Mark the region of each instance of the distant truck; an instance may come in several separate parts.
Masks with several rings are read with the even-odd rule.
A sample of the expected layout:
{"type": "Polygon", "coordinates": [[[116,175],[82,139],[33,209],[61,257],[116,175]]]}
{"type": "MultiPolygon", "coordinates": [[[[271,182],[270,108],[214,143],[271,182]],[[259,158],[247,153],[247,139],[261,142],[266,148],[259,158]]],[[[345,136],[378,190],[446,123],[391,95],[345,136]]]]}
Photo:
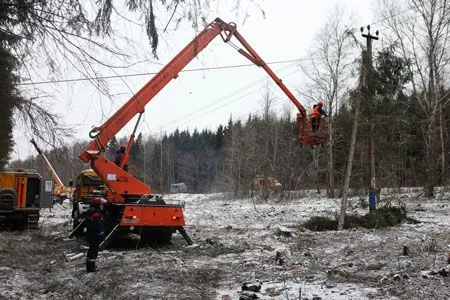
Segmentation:
{"type": "Polygon", "coordinates": [[[171,184],[170,187],[169,192],[172,193],[187,193],[187,187],[185,183],[178,183],[174,184],[171,184]]]}
{"type": "Polygon", "coordinates": [[[53,178],[55,182],[55,186],[53,190],[53,192],[54,202],[61,203],[66,199],[71,199],[73,191],[71,187],[69,187],[65,186],[49,161],[34,139],[30,140],[30,141],[33,145],[53,178]]]}
{"type": "MultiPolygon", "coordinates": [[[[96,192],[104,188],[104,184],[98,176],[93,169],[88,169],[80,172],[76,179],[75,188],[73,189],[72,200],[73,205],[72,214],[73,224],[73,228],[75,228],[79,225],[83,218],[83,215],[87,210],[96,192]]],[[[74,185],[71,181],[69,185],[74,185]]]]}
{"type": "Polygon", "coordinates": [[[10,171],[0,172],[0,226],[9,229],[14,229],[37,228],[39,219],[40,205],[42,186],[42,177],[36,171],[30,170],[19,170],[17,171],[10,171]]]}
{"type": "Polygon", "coordinates": [[[272,177],[256,176],[253,180],[251,186],[252,194],[252,196],[254,191],[261,193],[264,191],[269,192],[281,192],[282,188],[282,184],[279,181],[272,177]]]}

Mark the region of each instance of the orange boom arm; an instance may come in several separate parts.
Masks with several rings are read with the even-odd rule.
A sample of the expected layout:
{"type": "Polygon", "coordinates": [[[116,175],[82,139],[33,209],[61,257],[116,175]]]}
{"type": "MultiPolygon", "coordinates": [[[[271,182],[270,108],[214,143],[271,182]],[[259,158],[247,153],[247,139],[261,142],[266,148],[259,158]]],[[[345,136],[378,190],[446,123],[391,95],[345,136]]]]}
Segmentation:
{"type": "MultiPolygon", "coordinates": [[[[101,126],[93,128],[89,134],[94,140],[78,156],[85,162],[91,162],[91,166],[107,186],[110,192],[108,199],[114,202],[125,202],[127,195],[133,196],[151,194],[151,188],[125,171],[119,166],[105,159],[101,154],[106,148],[107,143],[137,114],[142,114],[146,105],[173,79],[177,77],[179,72],[209,44],[216,36],[220,35],[225,43],[229,43],[237,48],[238,52],[244,56],[256,65],[263,68],[299,110],[298,118],[301,122],[302,132],[306,132],[306,110],[268,66],[237,31],[235,23],[226,23],[220,19],[216,18],[156,75],[130,99],[112,116],[101,126]],[[233,35],[245,49],[239,49],[230,42],[233,35]]],[[[126,157],[124,161],[128,161],[128,155],[134,136],[134,131],[125,153],[126,157]]]]}

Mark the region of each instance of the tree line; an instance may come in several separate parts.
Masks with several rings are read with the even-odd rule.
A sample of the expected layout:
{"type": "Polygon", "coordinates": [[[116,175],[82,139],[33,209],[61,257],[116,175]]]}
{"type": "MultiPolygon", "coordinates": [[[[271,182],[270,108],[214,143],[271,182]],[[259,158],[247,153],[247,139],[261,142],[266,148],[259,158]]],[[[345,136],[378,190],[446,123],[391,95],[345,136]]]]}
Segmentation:
{"type": "MultiPolygon", "coordinates": [[[[211,3],[219,4],[219,0],[192,1],[168,0],[158,0],[96,1],[92,3],[80,0],[1,0],[0,7],[0,94],[2,101],[0,109],[0,170],[4,169],[8,162],[15,143],[12,136],[14,127],[22,127],[28,136],[45,145],[56,147],[64,147],[64,137],[70,136],[73,132],[71,127],[64,123],[63,117],[52,110],[53,96],[32,81],[38,78],[46,81],[50,78],[63,81],[79,76],[88,81],[102,94],[112,99],[114,94],[106,82],[100,78],[103,72],[122,70],[143,59],[127,55],[132,49],[141,52],[144,45],[138,45],[139,49],[133,49],[128,37],[117,33],[123,24],[120,19],[136,25],[141,20],[143,29],[148,39],[147,43],[153,56],[144,60],[158,60],[159,38],[171,24],[176,27],[184,21],[190,24],[195,32],[204,26],[211,3]],[[120,48],[120,44],[126,45],[126,49],[120,48]],[[68,79],[67,74],[73,74],[72,78],[68,79]],[[128,20],[126,14],[133,15],[128,20]],[[160,23],[158,28],[156,20],[160,23]]],[[[231,9],[240,10],[245,14],[247,10],[257,9],[264,14],[259,4],[241,5],[240,0],[227,5],[231,9]]]]}
{"type": "MultiPolygon", "coordinates": [[[[310,46],[309,60],[298,67],[308,80],[297,93],[306,99],[323,100],[330,116],[328,123],[329,138],[325,148],[300,147],[291,141],[297,134],[293,118],[288,111],[276,114],[271,113],[269,95],[264,99],[266,108],[263,115],[250,115],[247,120],[233,120],[219,127],[216,132],[177,130],[160,138],[140,135],[131,153],[135,175],[162,192],[172,183],[185,181],[193,192],[228,191],[239,197],[247,193],[251,179],[258,175],[275,177],[283,183],[286,191],[304,188],[326,189],[328,196],[333,197],[339,194],[346,176],[351,176],[350,185],[356,188],[369,189],[375,186],[423,186],[426,197],[433,197],[435,187],[448,182],[449,146],[448,130],[450,94],[448,75],[450,63],[450,53],[447,46],[450,39],[450,7],[447,0],[409,0],[401,2],[390,0],[376,0],[379,20],[376,25],[382,29],[383,39],[382,49],[376,53],[361,43],[347,10],[336,6],[310,46]]],[[[22,1],[20,6],[14,1],[6,1],[0,16],[1,48],[5,52],[0,61],[2,68],[0,75],[8,84],[2,92],[7,105],[1,107],[1,131],[3,143],[0,152],[0,167],[6,163],[12,144],[11,133],[14,111],[19,111],[34,133],[51,132],[50,137],[63,136],[57,119],[36,103],[35,98],[23,98],[16,84],[20,78],[16,71],[25,56],[15,54],[30,52],[37,43],[27,43],[26,35],[34,42],[43,40],[58,29],[64,34],[73,34],[90,44],[100,45],[96,37],[104,37],[111,32],[111,3],[100,5],[96,20],[89,21],[79,1],[70,1],[66,14],[54,13],[45,1],[22,1]],[[65,28],[38,27],[46,22],[61,24],[65,28]],[[85,28],[97,28],[93,33],[85,28]]],[[[76,158],[84,143],[61,147],[56,147],[48,153],[50,161],[63,165],[55,167],[66,180],[73,178],[78,171],[86,167],[76,158]]],[[[155,17],[151,1],[134,1],[131,10],[144,10],[147,14],[147,25],[152,49],[156,50],[157,38],[153,21],[155,17]]],[[[40,168],[35,157],[11,163],[10,167],[27,167],[40,168]]],[[[111,158],[117,146],[123,142],[119,139],[111,142],[107,155],[111,158]]],[[[161,1],[168,9],[177,10],[177,1],[161,1]]],[[[77,53],[92,58],[88,53],[74,51],[70,47],[65,50],[73,56],[77,53]]],[[[188,14],[200,9],[194,5],[188,7],[188,14]]],[[[85,67],[94,62],[82,60],[85,67]]],[[[50,65],[60,65],[55,61],[49,59],[50,65]]],[[[90,47],[77,47],[81,51],[90,47]]],[[[102,85],[99,90],[107,92],[102,85]]]]}
{"type": "MultiPolygon", "coordinates": [[[[285,197],[293,190],[312,189],[329,192],[329,166],[326,147],[315,147],[301,146],[297,139],[299,134],[295,120],[288,110],[282,115],[273,113],[267,100],[264,115],[249,115],[246,120],[235,120],[230,117],[228,123],[220,126],[214,131],[204,129],[200,131],[176,130],[159,137],[138,135],[130,153],[130,172],[153,188],[154,192],[163,193],[168,191],[170,184],[184,182],[192,193],[227,192],[238,198],[250,195],[252,179],[258,176],[273,177],[282,183],[285,197]]],[[[376,102],[363,104],[355,152],[351,187],[367,191],[369,176],[368,116],[374,116],[377,159],[377,177],[381,187],[421,186],[425,180],[427,164],[425,146],[420,138],[423,134],[425,118],[417,108],[417,95],[406,95],[403,91],[411,79],[408,69],[408,62],[394,55],[394,50],[390,48],[377,53],[373,76],[376,83],[376,102]]],[[[341,105],[333,117],[333,138],[335,142],[333,149],[333,160],[335,195],[340,195],[345,172],[349,148],[350,134],[354,116],[351,104],[356,96],[355,90],[348,93],[349,100],[341,105]]],[[[74,179],[81,170],[88,168],[77,156],[88,141],[44,152],[65,183],[74,179]]],[[[10,163],[12,168],[31,168],[50,176],[38,155],[10,163]]],[[[111,140],[105,154],[108,159],[113,161],[117,149],[127,142],[127,137],[111,140]]],[[[440,184],[444,184],[447,165],[439,171],[440,184]]],[[[450,110],[446,108],[443,113],[449,121],[450,110]]],[[[446,133],[450,129],[448,120],[445,124],[446,133]]],[[[449,139],[445,140],[449,148],[449,139]]]]}

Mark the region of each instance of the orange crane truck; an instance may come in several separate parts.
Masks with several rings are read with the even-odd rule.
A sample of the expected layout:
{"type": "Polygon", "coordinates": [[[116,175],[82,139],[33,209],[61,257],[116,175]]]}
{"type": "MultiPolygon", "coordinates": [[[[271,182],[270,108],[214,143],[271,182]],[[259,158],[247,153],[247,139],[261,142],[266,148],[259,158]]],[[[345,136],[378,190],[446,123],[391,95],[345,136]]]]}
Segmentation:
{"type": "MultiPolygon", "coordinates": [[[[323,133],[311,132],[305,109],[284,84],[238,32],[235,23],[226,23],[217,17],[183,49],[158,73],[135,94],[102,125],[93,128],[88,135],[93,139],[89,144],[79,155],[83,162],[90,163],[91,167],[106,186],[103,196],[108,200],[105,206],[105,220],[109,233],[107,237],[99,248],[104,248],[119,232],[132,232],[140,234],[142,242],[156,238],[166,240],[170,240],[172,233],[178,231],[190,245],[191,240],[184,229],[185,221],[182,203],[174,204],[165,203],[161,198],[153,195],[150,187],[123,169],[128,163],[130,150],[133,143],[137,127],[146,106],[171,80],[177,78],[181,70],[194,58],[216,37],[220,35],[223,41],[233,47],[241,54],[257,66],[263,68],[298,109],[297,124],[300,134],[298,139],[301,144],[310,145],[323,145],[326,138],[323,133]],[[121,161],[119,165],[106,159],[103,153],[106,149],[108,143],[134,116],[138,116],[134,129],[131,135],[121,161]],[[244,49],[239,48],[231,41],[234,36],[244,49]]],[[[74,202],[74,210],[77,210],[78,203],[74,202]]]]}
{"type": "Polygon", "coordinates": [[[66,187],[63,183],[53,167],[50,163],[49,161],[34,139],[33,139],[29,141],[32,143],[42,160],[55,182],[55,186],[52,193],[53,199],[54,202],[61,203],[66,199],[71,199],[73,191],[71,187],[66,187]]]}

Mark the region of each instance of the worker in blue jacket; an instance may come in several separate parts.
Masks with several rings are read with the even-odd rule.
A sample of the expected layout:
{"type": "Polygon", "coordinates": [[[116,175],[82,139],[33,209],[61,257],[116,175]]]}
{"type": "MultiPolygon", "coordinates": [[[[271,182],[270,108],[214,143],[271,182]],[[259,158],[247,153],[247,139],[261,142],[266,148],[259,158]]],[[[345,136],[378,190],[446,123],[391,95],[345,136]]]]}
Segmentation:
{"type": "Polygon", "coordinates": [[[104,203],[108,202],[103,198],[99,196],[93,198],[90,208],[86,211],[86,229],[87,227],[86,237],[89,244],[89,248],[87,254],[86,268],[87,272],[96,272],[96,266],[95,266],[100,244],[105,238],[105,230],[104,217],[102,213],[104,203]]]}

